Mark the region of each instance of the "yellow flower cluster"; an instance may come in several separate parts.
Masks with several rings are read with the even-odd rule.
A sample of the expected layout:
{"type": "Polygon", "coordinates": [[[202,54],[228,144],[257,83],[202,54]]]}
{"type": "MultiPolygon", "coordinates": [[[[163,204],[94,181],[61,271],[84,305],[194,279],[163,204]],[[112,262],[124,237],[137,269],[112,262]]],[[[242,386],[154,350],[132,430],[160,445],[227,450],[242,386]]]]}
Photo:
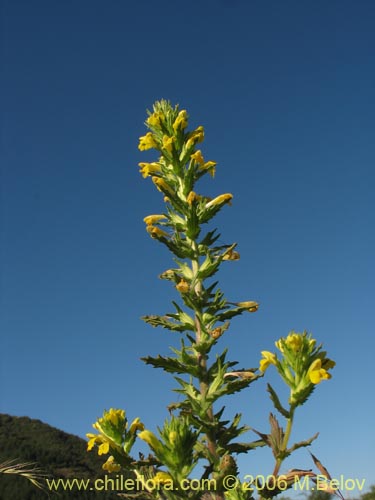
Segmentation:
{"type": "Polygon", "coordinates": [[[262,357],[259,368],[263,372],[272,364],[276,366],[281,375],[288,385],[290,385],[294,392],[297,393],[301,391],[310,384],[318,384],[323,380],[327,380],[331,378],[331,374],[327,371],[335,366],[335,362],[325,357],[325,353],[320,351],[321,346],[316,347],[316,340],[308,336],[306,332],[302,333],[297,333],[292,331],[286,338],[281,338],[274,343],[282,355],[280,361],[275,354],[268,351],[262,351],[262,357]],[[290,375],[294,372],[294,376],[290,375]]]}
{"type": "MultiPolygon", "coordinates": [[[[127,421],[124,410],[111,408],[109,411],[104,411],[103,416],[93,424],[93,428],[99,432],[99,434],[87,433],[86,435],[88,439],[87,450],[92,450],[95,445],[98,447],[98,455],[106,455],[112,450],[119,454],[124,453],[128,453],[133,444],[138,430],[143,431],[145,427],[138,417],[134,419],[127,432],[127,421]]],[[[102,467],[110,472],[119,470],[120,465],[114,462],[113,456],[110,456],[107,461],[102,467]]]]}

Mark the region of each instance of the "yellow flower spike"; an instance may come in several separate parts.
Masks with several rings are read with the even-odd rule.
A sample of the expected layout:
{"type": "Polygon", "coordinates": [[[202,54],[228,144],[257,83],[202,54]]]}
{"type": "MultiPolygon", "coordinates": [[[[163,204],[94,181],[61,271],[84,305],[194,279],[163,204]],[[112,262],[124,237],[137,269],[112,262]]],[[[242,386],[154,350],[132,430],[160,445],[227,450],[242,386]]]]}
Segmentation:
{"type": "Polygon", "coordinates": [[[331,378],[331,374],[330,374],[323,368],[322,367],[322,363],[321,359],[317,358],[319,359],[314,360],[310,367],[308,371],[308,375],[311,382],[311,383],[316,384],[314,385],[319,384],[322,380],[326,380],[331,378]]]}
{"type": "Polygon", "coordinates": [[[189,282],[188,284],[184,279],[180,279],[182,280],[176,285],[176,289],[180,292],[182,293],[186,293],[189,292],[190,288],[189,282]]]}
{"type": "Polygon", "coordinates": [[[113,456],[110,456],[107,460],[102,466],[102,468],[110,473],[114,472],[118,472],[121,470],[121,466],[113,461],[115,460],[113,456]]]}
{"type": "Polygon", "coordinates": [[[98,455],[107,454],[109,451],[110,446],[108,441],[104,441],[99,447],[98,451],[98,455]]]}
{"type": "Polygon", "coordinates": [[[181,110],[179,113],[172,126],[174,131],[176,132],[178,128],[182,130],[185,129],[188,123],[188,116],[186,110],[181,110]]]}
{"type": "Polygon", "coordinates": [[[141,422],[139,417],[136,417],[131,424],[129,430],[129,432],[133,434],[137,431],[139,430],[142,431],[144,430],[144,424],[141,422]]]}
{"type": "Polygon", "coordinates": [[[149,233],[152,238],[156,238],[161,237],[169,238],[169,234],[166,232],[155,226],[149,225],[146,228],[147,232],[149,233]]]}
{"type": "Polygon", "coordinates": [[[255,312],[259,309],[259,305],[257,302],[253,301],[246,301],[244,302],[240,302],[236,303],[237,306],[242,308],[246,308],[248,311],[249,312],[255,312]]]}
{"type": "Polygon", "coordinates": [[[140,137],[139,140],[140,141],[138,147],[140,151],[149,150],[147,149],[157,148],[158,145],[154,138],[153,133],[149,132],[144,136],[140,137]]]}
{"type": "Polygon", "coordinates": [[[159,450],[160,448],[160,442],[152,432],[148,430],[144,430],[138,434],[138,437],[144,441],[155,451],[159,450]]]}
{"type": "Polygon", "coordinates": [[[161,170],[160,164],[156,163],[157,162],[151,163],[146,163],[142,162],[138,164],[141,168],[140,169],[140,173],[142,174],[143,178],[145,178],[155,173],[159,173],[161,170]]]}
{"type": "Polygon", "coordinates": [[[162,147],[170,153],[172,152],[173,148],[174,137],[169,137],[165,135],[164,134],[162,141],[162,147]]]}
{"type": "Polygon", "coordinates": [[[163,215],[148,215],[150,216],[146,216],[143,220],[146,224],[147,225],[152,225],[162,220],[167,218],[163,215]]]}
{"type": "Polygon", "coordinates": [[[209,207],[215,206],[219,204],[230,203],[233,197],[233,195],[229,193],[225,193],[225,194],[220,195],[215,198],[207,203],[206,206],[206,208],[211,208],[209,207]]]}
{"type": "Polygon", "coordinates": [[[275,354],[268,351],[262,351],[261,353],[263,357],[260,361],[260,371],[264,372],[268,367],[272,364],[276,365],[276,358],[275,354]]]}
{"type": "Polygon", "coordinates": [[[203,165],[204,163],[204,159],[200,150],[197,150],[196,152],[191,155],[191,159],[193,160],[200,165],[203,165]]]}
{"type": "Polygon", "coordinates": [[[161,122],[161,120],[163,115],[160,113],[152,113],[146,121],[146,123],[152,127],[159,127],[161,122]]]}

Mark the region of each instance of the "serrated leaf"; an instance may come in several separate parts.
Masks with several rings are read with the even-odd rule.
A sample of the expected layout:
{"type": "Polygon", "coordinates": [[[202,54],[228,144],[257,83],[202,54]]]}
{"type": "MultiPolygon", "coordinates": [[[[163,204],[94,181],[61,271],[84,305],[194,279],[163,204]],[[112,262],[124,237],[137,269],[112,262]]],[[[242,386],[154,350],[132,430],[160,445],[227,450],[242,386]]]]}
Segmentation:
{"type": "Polygon", "coordinates": [[[314,436],[307,440],[296,443],[291,447],[288,450],[289,453],[291,453],[297,449],[304,447],[310,446],[313,441],[318,437],[319,433],[316,433],[314,436]]]}
{"type": "Polygon", "coordinates": [[[155,368],[161,368],[165,371],[171,373],[177,373],[181,374],[188,373],[193,376],[197,377],[199,373],[199,368],[196,363],[194,364],[185,362],[181,362],[177,359],[168,357],[163,357],[159,355],[159,356],[155,358],[150,356],[141,358],[145,363],[151,365],[155,368]]]}
{"type": "Polygon", "coordinates": [[[276,393],[270,384],[268,382],[267,387],[267,389],[270,395],[270,397],[274,405],[275,409],[277,409],[281,415],[282,414],[285,418],[289,419],[290,417],[290,412],[284,408],[281,404],[279,399],[276,393]]]}

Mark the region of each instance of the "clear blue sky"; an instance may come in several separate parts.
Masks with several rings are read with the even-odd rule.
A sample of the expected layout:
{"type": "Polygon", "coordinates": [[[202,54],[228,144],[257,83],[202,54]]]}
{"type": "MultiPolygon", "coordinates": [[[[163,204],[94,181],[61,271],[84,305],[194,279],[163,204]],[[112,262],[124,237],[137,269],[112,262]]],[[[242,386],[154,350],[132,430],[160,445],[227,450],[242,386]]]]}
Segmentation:
{"type": "MultiPolygon", "coordinates": [[[[205,125],[204,156],[218,162],[216,179],[203,182],[200,191],[208,195],[232,192],[235,200],[216,220],[224,242],[238,242],[241,261],[228,264],[218,278],[229,300],[259,300],[260,312],[234,320],[223,342],[241,366],[257,366],[261,350],[272,349],[274,340],[294,329],[311,331],[337,362],[332,381],[322,383],[298,414],[294,438],[307,438],[319,430],[321,435],[311,449],[329,469],[332,476],[367,478],[367,486],[375,482],[374,382],[375,112],[375,2],[368,0],[267,1],[263,0],[144,1],[104,0],[2,0],[2,63],[1,226],[1,411],[15,415],[27,415],[83,437],[104,408],[123,407],[131,419],[139,415],[151,429],[167,417],[166,406],[178,396],[168,391],[176,385],[168,375],[145,365],[138,358],[148,354],[168,354],[168,346],[178,345],[178,337],[142,323],[140,315],[171,311],[170,300],[176,297],[168,282],[158,280],[157,275],[171,265],[171,255],[146,234],[142,217],[162,211],[162,199],[150,181],[141,178],[137,162],[150,160],[152,154],[137,151],[138,137],[144,133],[145,110],[157,99],[166,98],[188,110],[192,126],[205,125]]],[[[265,392],[266,381],[276,380],[271,370],[255,387],[228,401],[228,412],[243,411],[244,423],[266,432],[270,403],[265,392]]],[[[270,452],[263,450],[240,459],[242,474],[270,473],[272,465],[270,452]]],[[[303,449],[286,467],[312,467],[309,455],[303,449]]]]}

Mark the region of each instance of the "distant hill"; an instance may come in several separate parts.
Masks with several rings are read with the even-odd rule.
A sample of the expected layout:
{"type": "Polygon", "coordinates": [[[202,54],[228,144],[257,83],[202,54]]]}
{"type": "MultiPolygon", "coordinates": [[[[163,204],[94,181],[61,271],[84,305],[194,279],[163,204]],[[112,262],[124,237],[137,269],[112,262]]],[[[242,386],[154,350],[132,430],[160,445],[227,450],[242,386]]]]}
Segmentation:
{"type": "MultiPolygon", "coordinates": [[[[65,478],[94,479],[103,477],[105,473],[101,467],[106,457],[99,457],[96,452],[87,452],[87,441],[52,427],[40,421],[26,417],[17,417],[4,414],[0,414],[0,464],[10,459],[15,459],[19,462],[31,461],[36,463],[51,479],[65,478]]],[[[51,493],[49,495],[39,490],[23,477],[17,477],[12,474],[0,474],[0,500],[48,500],[49,497],[58,500],[72,499],[109,500],[120,498],[113,492],[80,491],[76,488],[70,491],[65,491],[59,487],[58,495],[51,493]]],[[[115,478],[116,474],[111,475],[115,478]]]]}

